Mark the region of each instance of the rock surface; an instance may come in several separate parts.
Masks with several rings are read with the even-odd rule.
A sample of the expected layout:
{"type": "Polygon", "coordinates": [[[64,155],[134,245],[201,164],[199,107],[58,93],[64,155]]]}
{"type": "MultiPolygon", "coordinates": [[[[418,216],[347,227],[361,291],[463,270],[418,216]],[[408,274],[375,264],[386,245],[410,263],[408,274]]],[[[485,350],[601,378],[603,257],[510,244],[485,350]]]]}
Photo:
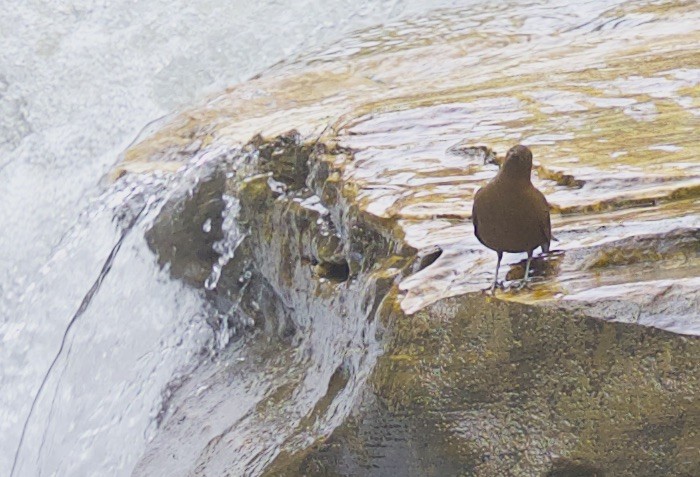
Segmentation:
{"type": "MultiPolygon", "coordinates": [[[[485,6],[465,12],[441,11],[432,18],[362,33],[344,46],[351,54],[322,53],[306,60],[301,70],[286,64],[184,113],[127,151],[113,175],[154,170],[176,171],[181,164],[218,150],[246,156],[233,168],[225,162],[194,193],[168,206],[148,237],[152,247],[173,276],[203,289],[221,311],[236,306],[258,336],[275,337],[275,349],[294,350],[294,336],[307,336],[324,320],[338,324],[352,315],[363,337],[332,348],[332,364],[315,383],[313,405],[272,444],[256,472],[271,475],[700,475],[700,234],[700,144],[698,140],[698,11],[689,3],[636,3],[592,13],[584,24],[575,16],[535,29],[514,3],[506,14],[485,6]],[[504,291],[491,299],[479,291],[488,286],[496,256],[476,241],[468,218],[474,191],[496,173],[499,155],[516,141],[530,145],[535,155],[537,184],[551,202],[555,253],[533,263],[537,279],[529,291],[504,291]],[[207,272],[219,262],[212,248],[225,234],[221,212],[230,196],[237,200],[242,238],[216,283],[206,283],[207,272]],[[366,333],[375,334],[383,352],[375,352],[366,333]],[[199,232],[208,218],[214,236],[199,232]]],[[[222,471],[244,444],[234,443],[237,421],[202,436],[192,448],[192,468],[222,471]]],[[[290,380],[258,408],[280,416],[294,399],[298,384],[290,380]]],[[[145,457],[141,472],[162,465],[161,445],[145,457]]],[[[509,281],[523,275],[522,261],[510,259],[509,281]]],[[[179,432],[173,418],[163,424],[162,435],[179,432]]]]}
{"type": "Polygon", "coordinates": [[[284,475],[417,475],[430,476],[455,475],[544,475],[621,476],[696,475],[700,469],[698,457],[700,414],[697,395],[700,390],[700,341],[653,329],[549,311],[539,306],[496,301],[473,295],[441,300],[409,317],[398,315],[391,324],[395,332],[387,353],[379,360],[372,384],[374,395],[365,399],[362,414],[349,420],[326,441],[284,475]]]}
{"type": "MultiPolygon", "coordinates": [[[[616,18],[629,18],[625,32],[602,29],[582,46],[576,33],[561,27],[554,33],[524,36],[527,26],[515,23],[505,34],[490,11],[469,13],[474,25],[459,27],[459,13],[446,12],[415,26],[399,44],[394,40],[398,30],[369,31],[357,37],[357,53],[337,57],[328,53],[311,58],[300,72],[284,66],[210,100],[204,107],[185,112],[151,136],[128,150],[114,174],[155,168],[170,170],[193,154],[214,147],[239,147],[257,133],[269,138],[295,128],[304,138],[335,144],[353,151],[336,168],[353,190],[359,206],[373,215],[398,222],[407,243],[418,249],[440,246],[445,252],[433,266],[402,284],[404,310],[411,313],[441,298],[484,288],[488,283],[493,257],[474,240],[468,220],[474,190],[495,173],[496,165],[487,164],[482,153],[453,147],[458,143],[486,143],[502,153],[516,141],[532,146],[537,164],[536,185],[545,192],[553,208],[554,247],[566,253],[541,266],[550,271],[547,281],[530,293],[506,294],[503,298],[523,302],[569,301],[568,306],[606,308],[612,285],[625,292],[616,302],[634,310],[639,300],[653,294],[656,304],[640,319],[646,324],[689,334],[700,333],[698,296],[684,307],[659,303],[694,286],[700,271],[697,230],[700,225],[700,151],[696,137],[700,77],[696,68],[697,12],[685,3],[662,7],[640,4],[602,12],[591,24],[604,25],[616,18]],[[499,51],[495,59],[477,59],[478,52],[499,51]],[[629,251],[635,237],[646,250],[629,251]],[[662,310],[673,307],[675,319],[667,320],[662,310]],[[641,15],[647,15],[654,22],[634,22],[641,15]],[[508,45],[506,54],[497,48],[503,42],[508,45]]],[[[631,321],[633,315],[622,313],[620,320],[631,321]]]]}

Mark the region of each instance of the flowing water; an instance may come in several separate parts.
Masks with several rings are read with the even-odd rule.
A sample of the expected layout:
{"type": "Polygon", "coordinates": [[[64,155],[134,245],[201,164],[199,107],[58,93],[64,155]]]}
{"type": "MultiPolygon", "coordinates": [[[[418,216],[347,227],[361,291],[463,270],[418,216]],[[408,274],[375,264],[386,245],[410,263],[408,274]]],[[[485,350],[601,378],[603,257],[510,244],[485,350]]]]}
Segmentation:
{"type": "Polygon", "coordinates": [[[129,475],[152,432],[164,389],[178,375],[197,365],[202,349],[215,349],[213,333],[205,321],[208,310],[201,297],[161,272],[142,238],[147,222],[174,185],[164,180],[106,188],[101,180],[123,150],[148,123],[203,95],[232,85],[278,62],[330,42],[355,29],[421,10],[420,2],[400,1],[372,2],[220,2],[104,2],[89,1],[17,2],[0,12],[0,198],[0,474],[8,476],[17,457],[16,475],[129,475]],[[146,207],[132,224],[114,219],[134,201],[146,207]],[[22,448],[17,450],[27,420],[22,448]]]}
{"type": "MultiPolygon", "coordinates": [[[[303,449],[341,423],[357,399],[381,348],[372,314],[373,286],[359,279],[335,297],[310,301],[302,287],[276,290],[292,314],[292,339],[284,330],[246,335],[250,317],[220,320],[221,310],[204,292],[176,279],[160,265],[145,237],[169,202],[189,195],[222,164],[235,171],[251,158],[238,149],[224,145],[196,150],[166,171],[124,176],[114,183],[106,177],[120,154],[153,121],[198,98],[242,80],[280,61],[314,50],[314,54],[270,69],[277,97],[270,102],[257,84],[238,90],[251,107],[224,106],[245,125],[232,127],[242,142],[264,127],[279,132],[293,126],[317,132],[351,108],[358,120],[342,125],[348,144],[363,151],[349,174],[364,187],[358,198],[376,216],[402,214],[408,238],[421,247],[468,235],[447,219],[468,216],[455,189],[463,159],[443,152],[461,138],[492,140],[497,145],[525,138],[543,148],[570,147],[571,155],[544,164],[553,170],[581,160],[579,180],[588,182],[591,193],[621,189],[633,194],[644,169],[657,171],[662,193],[698,184],[697,141],[688,135],[697,130],[699,65],[683,53],[698,35],[698,13],[691,6],[645,3],[626,11],[622,2],[591,1],[567,7],[566,2],[436,2],[398,1],[380,2],[263,2],[244,6],[237,2],[56,2],[50,7],[29,1],[0,13],[3,49],[0,53],[0,473],[4,475],[260,475],[279,453],[303,449]],[[595,168],[597,155],[580,143],[598,144],[612,141],[621,166],[595,168]],[[657,61],[649,71],[616,65],[606,55],[619,53],[657,61]],[[631,136],[642,141],[645,152],[629,163],[624,162],[631,136]],[[550,67],[566,63],[578,66],[545,79],[550,67]],[[360,115],[375,100],[386,114],[360,115]],[[351,30],[392,20],[389,25],[350,35],[351,30]],[[605,108],[616,108],[614,122],[605,124],[605,108]],[[653,122],[668,113],[667,130],[653,122]],[[618,127],[641,134],[615,135],[618,127]],[[255,109],[261,106],[276,113],[266,116],[255,109]],[[589,95],[567,93],[573,85],[589,95]],[[607,184],[600,176],[601,168],[611,176],[607,184]],[[604,75],[602,56],[611,63],[604,75]],[[315,319],[332,314],[341,320],[315,319]]],[[[455,276],[455,257],[465,256],[465,242],[448,251],[432,272],[405,285],[409,309],[476,286],[455,276]]],[[[246,232],[237,226],[237,199],[232,194],[224,206],[224,236],[214,244],[220,258],[202,280],[203,289],[213,289],[246,232]]],[[[568,188],[552,182],[550,192],[560,208],[587,207],[568,188]]],[[[697,216],[680,211],[655,224],[670,229],[698,227],[697,216]]],[[[291,283],[303,283],[308,277],[297,271],[291,283]]],[[[215,111],[222,101],[213,100],[205,109],[215,111]]],[[[281,257],[270,252],[268,269],[281,257]]],[[[564,234],[570,246],[578,236],[564,234]]]]}

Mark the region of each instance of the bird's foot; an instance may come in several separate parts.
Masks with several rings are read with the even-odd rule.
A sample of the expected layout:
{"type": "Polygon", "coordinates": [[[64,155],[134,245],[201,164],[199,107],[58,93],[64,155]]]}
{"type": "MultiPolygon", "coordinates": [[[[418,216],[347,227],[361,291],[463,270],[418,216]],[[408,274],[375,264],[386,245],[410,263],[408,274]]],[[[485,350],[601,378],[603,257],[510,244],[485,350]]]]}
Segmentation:
{"type": "Polygon", "coordinates": [[[485,295],[495,295],[495,288],[492,286],[491,286],[481,290],[481,293],[485,295]]]}
{"type": "Polygon", "coordinates": [[[482,289],[481,292],[484,294],[490,294],[493,296],[495,296],[497,288],[504,292],[505,288],[504,281],[500,281],[487,288],[482,289]]]}
{"type": "Polygon", "coordinates": [[[526,278],[522,280],[521,280],[519,284],[514,287],[514,289],[520,291],[518,290],[526,289],[530,290],[531,289],[530,285],[530,281],[526,278]]]}

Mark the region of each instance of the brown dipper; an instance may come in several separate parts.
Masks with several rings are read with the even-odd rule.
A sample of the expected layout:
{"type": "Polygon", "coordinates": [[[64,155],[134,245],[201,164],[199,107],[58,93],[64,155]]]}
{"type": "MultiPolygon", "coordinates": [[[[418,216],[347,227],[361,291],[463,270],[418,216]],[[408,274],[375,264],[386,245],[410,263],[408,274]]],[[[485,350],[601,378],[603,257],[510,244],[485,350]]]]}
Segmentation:
{"type": "Polygon", "coordinates": [[[527,283],[532,256],[535,249],[541,246],[542,252],[548,253],[551,240],[551,231],[549,207],[545,196],[531,184],[532,154],[530,149],[522,145],[516,145],[509,150],[500,171],[488,184],[477,191],[473,202],[472,219],[476,237],[485,246],[497,252],[498,258],[494,282],[490,290],[495,293],[500,263],[504,252],[515,253],[527,252],[528,256],[525,274],[521,287],[527,283]]]}

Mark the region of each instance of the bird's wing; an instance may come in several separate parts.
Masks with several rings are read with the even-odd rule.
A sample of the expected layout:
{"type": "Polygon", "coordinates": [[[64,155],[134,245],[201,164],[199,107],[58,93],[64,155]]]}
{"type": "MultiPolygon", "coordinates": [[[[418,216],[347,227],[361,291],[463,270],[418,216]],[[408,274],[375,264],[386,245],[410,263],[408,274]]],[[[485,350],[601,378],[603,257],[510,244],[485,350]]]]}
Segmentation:
{"type": "Polygon", "coordinates": [[[542,225],[542,229],[544,237],[549,241],[553,240],[552,239],[551,226],[551,220],[549,210],[547,210],[546,217],[542,225]]]}
{"type": "Polygon", "coordinates": [[[542,228],[543,236],[547,237],[540,246],[541,246],[543,253],[549,253],[552,238],[551,233],[551,227],[549,217],[547,217],[546,224],[542,228]]]}
{"type": "Polygon", "coordinates": [[[475,236],[480,240],[478,232],[477,219],[477,204],[476,206],[478,196],[483,189],[479,189],[474,196],[472,211],[472,217],[471,217],[474,229],[475,236]]]}
{"type": "Polygon", "coordinates": [[[540,224],[540,228],[542,233],[544,241],[542,247],[543,252],[547,252],[549,248],[552,238],[551,227],[550,208],[548,203],[544,195],[540,193],[542,200],[544,209],[543,214],[543,219],[540,224]]]}

